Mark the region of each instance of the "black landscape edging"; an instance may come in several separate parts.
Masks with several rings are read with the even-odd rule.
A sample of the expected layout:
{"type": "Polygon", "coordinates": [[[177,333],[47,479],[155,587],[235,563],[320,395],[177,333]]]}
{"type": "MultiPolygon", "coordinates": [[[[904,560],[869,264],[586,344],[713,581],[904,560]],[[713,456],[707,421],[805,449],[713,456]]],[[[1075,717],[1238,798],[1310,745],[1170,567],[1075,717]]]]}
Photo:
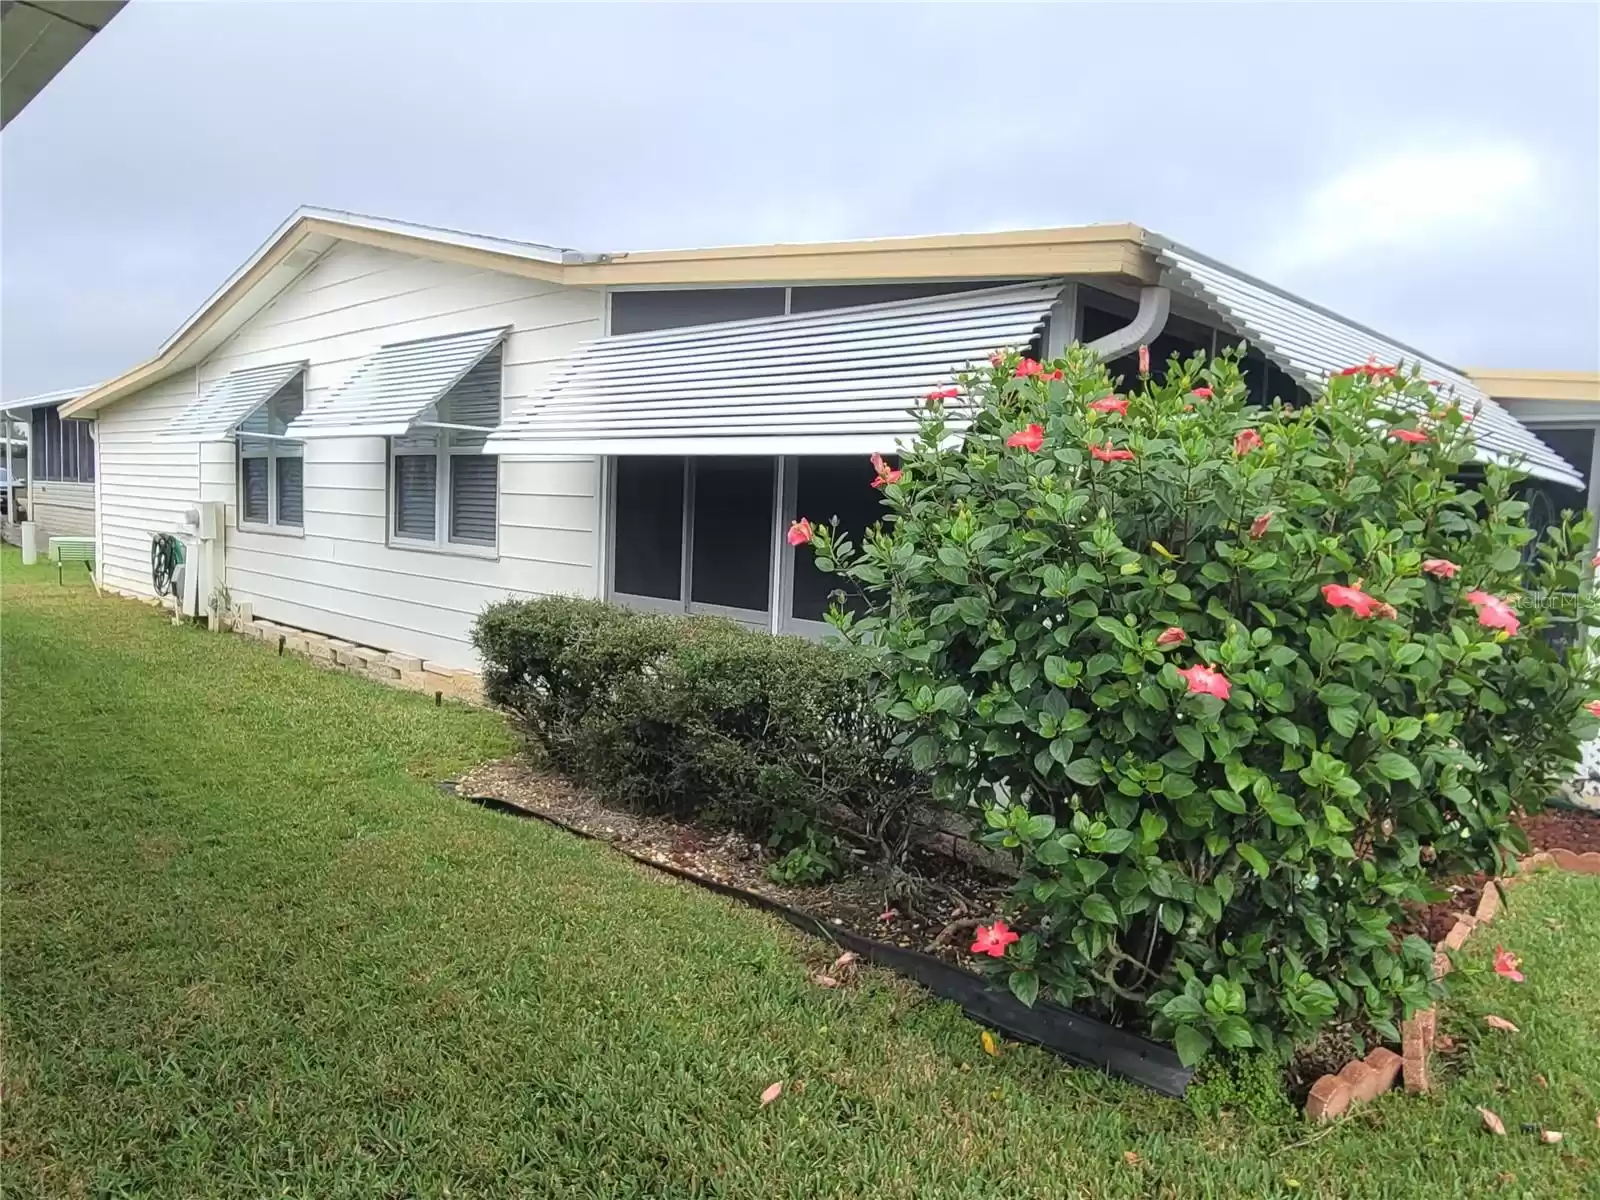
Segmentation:
{"type": "Polygon", "coordinates": [[[1016,1040],[1038,1045],[1074,1063],[1108,1071],[1169,1097],[1181,1097],[1194,1071],[1182,1066],[1174,1050],[1093,1018],[1043,1001],[1028,1008],[1010,994],[990,987],[983,977],[934,956],[874,940],[829,924],[812,915],[760,895],[629,851],[626,847],[570,825],[556,818],[495,797],[463,795],[454,781],[442,781],[439,789],[483,808],[521,818],[539,820],[579,837],[605,843],[636,862],[779,916],[803,932],[834,943],[918,983],[942,999],[957,1002],[967,1016],[1016,1040]]]}

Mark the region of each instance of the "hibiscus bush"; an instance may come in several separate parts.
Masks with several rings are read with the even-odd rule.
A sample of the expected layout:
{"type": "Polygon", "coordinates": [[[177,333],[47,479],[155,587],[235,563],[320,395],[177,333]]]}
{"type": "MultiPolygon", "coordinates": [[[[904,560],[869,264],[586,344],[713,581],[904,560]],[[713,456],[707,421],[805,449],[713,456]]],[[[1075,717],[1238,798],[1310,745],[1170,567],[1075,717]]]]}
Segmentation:
{"type": "Polygon", "coordinates": [[[838,606],[830,617],[845,636],[880,657],[887,688],[879,703],[917,767],[934,772],[941,797],[980,810],[990,844],[1014,850],[1022,868],[1005,922],[983,928],[974,948],[1023,1002],[1046,996],[1154,1029],[1192,1063],[1216,1047],[1289,1052],[1335,1018],[1397,1040],[1397,1020],[1435,993],[1428,944],[1397,932],[1404,902],[1431,898],[1430,874],[1503,869],[1520,840],[1513,811],[1538,808],[1570,773],[1600,680],[1584,625],[1595,617],[1581,558],[1588,528],[1566,523],[1536,539],[1513,470],[1473,463],[1471,417],[1415,373],[1371,364],[1336,375],[1310,404],[1251,408],[1237,353],[1172,363],[1160,382],[1146,372],[1122,395],[1094,356],[1078,347],[1052,364],[998,354],[989,370],[961,380],[973,423],[952,433],[949,392],[933,394],[897,471],[878,467],[887,517],[856,546],[826,525],[801,524],[795,536],[871,603],[861,620],[838,606]]]}

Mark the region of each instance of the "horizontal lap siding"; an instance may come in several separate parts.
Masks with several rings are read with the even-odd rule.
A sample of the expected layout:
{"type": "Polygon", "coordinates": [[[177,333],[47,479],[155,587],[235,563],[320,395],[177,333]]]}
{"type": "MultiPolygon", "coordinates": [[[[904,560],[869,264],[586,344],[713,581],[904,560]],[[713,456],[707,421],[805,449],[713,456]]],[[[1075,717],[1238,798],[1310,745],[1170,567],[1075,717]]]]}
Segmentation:
{"type": "Polygon", "coordinates": [[[195,443],[154,442],[153,436],[195,398],[195,373],[188,370],[107,408],[96,420],[97,482],[100,495],[99,554],[103,581],[111,587],[151,596],[150,545],[152,533],[180,529],[183,515],[198,498],[199,448],[195,443]]]}
{"type": "Polygon", "coordinates": [[[95,484],[86,482],[37,480],[33,483],[30,518],[37,524],[42,547],[51,536],[93,537],[94,533],[94,502],[95,484]]]}
{"type": "MultiPolygon", "coordinates": [[[[132,553],[126,531],[143,511],[199,494],[227,505],[227,582],[234,602],[249,602],[257,616],[463,667],[478,666],[469,640],[472,621],[487,602],[506,597],[558,593],[598,594],[598,465],[593,459],[502,458],[497,559],[387,546],[385,442],[380,438],[319,439],[305,444],[303,536],[238,529],[235,452],[231,443],[159,448],[130,437],[105,463],[118,485],[103,492],[105,531],[121,553],[132,553]]],[[[306,407],[317,407],[353,372],[364,357],[385,343],[501,325],[512,327],[505,346],[504,406],[513,408],[538,387],[553,364],[578,342],[601,332],[601,294],[411,258],[373,248],[339,245],[200,366],[200,387],[208,386],[236,369],[307,359],[306,407]]],[[[141,396],[113,407],[107,417],[146,407],[141,396]]],[[[144,535],[142,590],[148,592],[148,534],[144,535]]],[[[191,373],[183,391],[192,396],[196,381],[191,373]]],[[[141,430],[161,423],[141,415],[141,430]]]]}

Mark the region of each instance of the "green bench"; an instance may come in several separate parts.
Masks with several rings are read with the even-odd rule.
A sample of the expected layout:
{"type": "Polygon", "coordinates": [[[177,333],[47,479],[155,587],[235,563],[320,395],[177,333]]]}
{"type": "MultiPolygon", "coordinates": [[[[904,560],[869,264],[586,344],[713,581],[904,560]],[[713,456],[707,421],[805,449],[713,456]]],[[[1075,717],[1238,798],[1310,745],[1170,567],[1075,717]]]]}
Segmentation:
{"type": "Polygon", "coordinates": [[[96,543],[93,537],[61,536],[48,538],[48,549],[50,557],[56,564],[58,569],[58,585],[63,582],[62,575],[64,564],[69,561],[79,561],[83,563],[93,579],[96,543]]]}

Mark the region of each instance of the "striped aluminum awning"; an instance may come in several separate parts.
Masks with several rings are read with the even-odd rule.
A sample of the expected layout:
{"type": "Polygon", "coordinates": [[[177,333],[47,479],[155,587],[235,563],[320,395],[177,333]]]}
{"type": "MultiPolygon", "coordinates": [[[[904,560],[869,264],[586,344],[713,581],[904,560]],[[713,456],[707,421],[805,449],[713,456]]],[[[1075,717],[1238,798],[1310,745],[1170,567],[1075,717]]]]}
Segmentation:
{"type": "Polygon", "coordinates": [[[404,436],[428,407],[434,404],[505,339],[509,326],[388,344],[367,357],[345,383],[314,409],[309,408],[287,428],[287,437],[300,439],[364,436],[404,436]]]}
{"type": "Polygon", "coordinates": [[[996,348],[1025,346],[1035,337],[1064,286],[1059,278],[872,305],[597,338],[581,345],[558,367],[544,390],[502,421],[487,444],[487,452],[630,455],[841,454],[894,451],[897,440],[913,437],[918,426],[912,413],[929,391],[952,384],[957,374],[984,363],[996,348]]]}
{"type": "Polygon", "coordinates": [[[1473,425],[1478,459],[1516,467],[1534,476],[1583,490],[1583,476],[1477,386],[1464,373],[1422,353],[1165,239],[1151,237],[1149,243],[1163,267],[1163,284],[1198,301],[1315,396],[1331,373],[1374,359],[1386,365],[1419,365],[1425,377],[1439,382],[1441,395],[1476,415],[1473,425]]]}
{"type": "Polygon", "coordinates": [[[153,436],[159,441],[225,441],[232,437],[239,424],[307,368],[305,359],[293,362],[274,364],[234,371],[207,389],[153,436]]]}

